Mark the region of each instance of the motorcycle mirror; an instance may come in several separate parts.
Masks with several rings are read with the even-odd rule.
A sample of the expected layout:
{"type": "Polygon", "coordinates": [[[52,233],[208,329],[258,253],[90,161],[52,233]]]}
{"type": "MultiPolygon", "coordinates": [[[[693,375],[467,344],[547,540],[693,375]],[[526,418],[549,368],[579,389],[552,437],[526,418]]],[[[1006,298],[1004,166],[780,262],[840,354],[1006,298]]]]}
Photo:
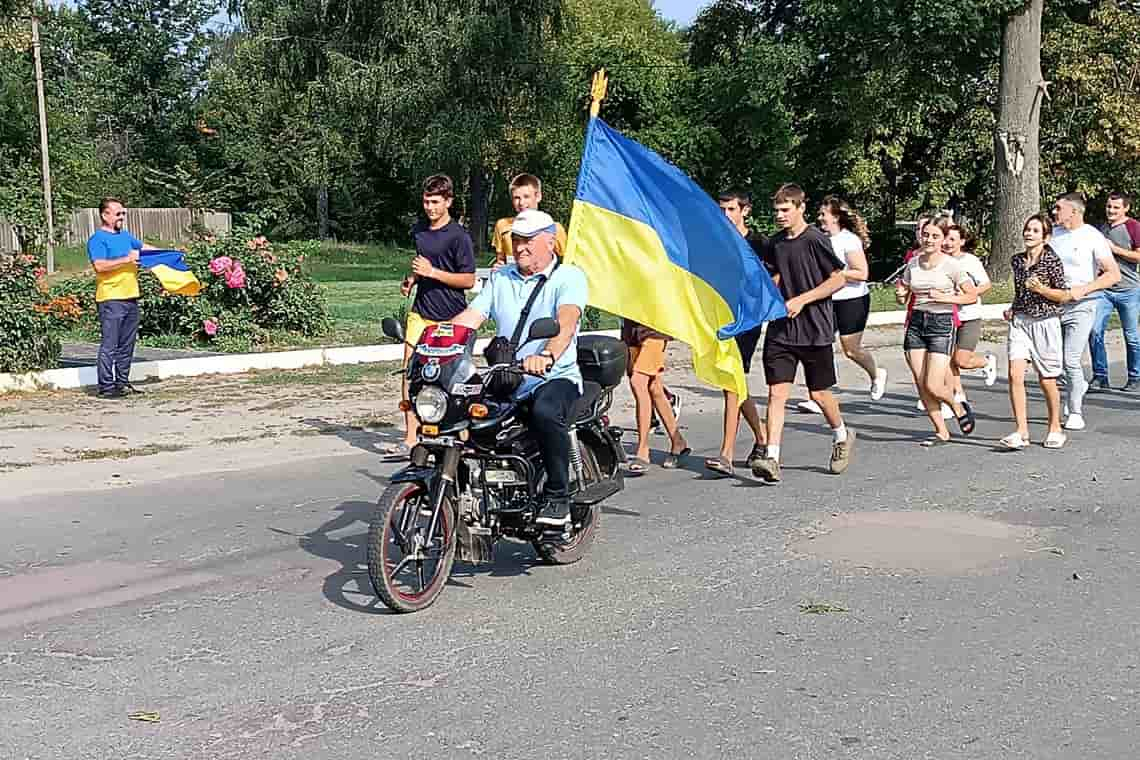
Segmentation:
{"type": "Polygon", "coordinates": [[[401,343],[404,343],[405,334],[402,326],[398,321],[391,317],[385,317],[382,321],[382,332],[385,336],[401,343]]]}
{"type": "Polygon", "coordinates": [[[541,318],[534,321],[529,329],[528,338],[528,342],[536,340],[549,339],[558,335],[561,329],[559,323],[554,318],[541,318]]]}

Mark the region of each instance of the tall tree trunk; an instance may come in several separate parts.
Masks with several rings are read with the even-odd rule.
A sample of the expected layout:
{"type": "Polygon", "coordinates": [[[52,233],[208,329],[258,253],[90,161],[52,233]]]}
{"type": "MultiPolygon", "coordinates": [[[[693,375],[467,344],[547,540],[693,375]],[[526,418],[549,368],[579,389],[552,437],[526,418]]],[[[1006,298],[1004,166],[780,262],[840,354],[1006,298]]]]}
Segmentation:
{"type": "Polygon", "coordinates": [[[468,231],[471,236],[475,252],[476,260],[481,260],[487,244],[487,232],[489,217],[492,185],[490,176],[485,167],[481,163],[472,167],[470,175],[470,202],[468,231]]]}
{"type": "Polygon", "coordinates": [[[318,237],[322,240],[326,240],[330,237],[329,232],[330,228],[329,219],[329,206],[328,187],[327,183],[322,181],[317,190],[318,237]]]}
{"type": "Polygon", "coordinates": [[[1001,281],[1010,277],[1010,256],[1023,249],[1022,228],[1027,217],[1041,210],[1039,170],[1039,126],[1041,101],[1045,93],[1040,58],[1043,0],[1028,0],[1027,4],[1005,17],[1001,48],[997,122],[994,154],[996,186],[995,224],[990,261],[991,278],[1001,281]]]}

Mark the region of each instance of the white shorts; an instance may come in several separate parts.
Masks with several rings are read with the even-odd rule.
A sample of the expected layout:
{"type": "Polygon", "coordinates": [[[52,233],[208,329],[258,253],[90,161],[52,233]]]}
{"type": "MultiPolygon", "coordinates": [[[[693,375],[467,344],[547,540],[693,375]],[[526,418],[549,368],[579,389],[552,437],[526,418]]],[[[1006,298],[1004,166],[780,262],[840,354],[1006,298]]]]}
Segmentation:
{"type": "Polygon", "coordinates": [[[1059,317],[1033,318],[1015,314],[1009,328],[1008,345],[1008,357],[1010,361],[1019,360],[1031,361],[1039,378],[1050,379],[1060,376],[1063,370],[1062,328],[1059,317]]]}

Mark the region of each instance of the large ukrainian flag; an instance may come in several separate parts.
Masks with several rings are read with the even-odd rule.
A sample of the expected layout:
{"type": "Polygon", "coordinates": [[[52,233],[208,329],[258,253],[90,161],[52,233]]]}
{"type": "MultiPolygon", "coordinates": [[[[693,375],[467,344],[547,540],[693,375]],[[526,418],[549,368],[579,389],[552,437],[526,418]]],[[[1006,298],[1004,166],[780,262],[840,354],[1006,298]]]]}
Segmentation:
{"type": "Polygon", "coordinates": [[[747,386],[740,353],[732,337],[786,314],[783,298],[753,251],[714,201],[685,174],[653,152],[615,131],[595,116],[589,123],[573,209],[565,258],[586,272],[591,305],[636,321],[691,345],[696,376],[713,385],[747,398],[747,386]]]}
{"type": "Polygon", "coordinates": [[[164,290],[176,294],[192,296],[198,294],[201,289],[201,284],[185,262],[183,252],[176,250],[149,250],[141,252],[139,259],[139,266],[150,271],[158,279],[164,290]]]}

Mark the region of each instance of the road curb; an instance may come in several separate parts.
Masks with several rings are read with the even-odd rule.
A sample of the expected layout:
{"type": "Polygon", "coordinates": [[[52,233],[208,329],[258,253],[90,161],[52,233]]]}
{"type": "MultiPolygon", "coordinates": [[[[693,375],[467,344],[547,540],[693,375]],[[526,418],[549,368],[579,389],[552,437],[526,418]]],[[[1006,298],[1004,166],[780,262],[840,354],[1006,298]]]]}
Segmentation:
{"type": "MultiPolygon", "coordinates": [[[[138,382],[149,380],[217,374],[235,374],[258,370],[284,370],[336,365],[401,361],[404,347],[394,344],[324,348],[137,362],[131,367],[131,381],[138,382]]],[[[96,367],[79,367],[20,374],[0,373],[0,393],[73,389],[98,385],[96,367]]],[[[871,312],[868,322],[869,327],[900,325],[905,322],[905,311],[871,312]]],[[[983,305],[983,319],[988,321],[999,320],[1009,304],[983,305]]],[[[619,331],[610,330],[587,333],[619,337],[619,331]]],[[[483,339],[475,344],[480,352],[489,340],[483,339]]]]}

